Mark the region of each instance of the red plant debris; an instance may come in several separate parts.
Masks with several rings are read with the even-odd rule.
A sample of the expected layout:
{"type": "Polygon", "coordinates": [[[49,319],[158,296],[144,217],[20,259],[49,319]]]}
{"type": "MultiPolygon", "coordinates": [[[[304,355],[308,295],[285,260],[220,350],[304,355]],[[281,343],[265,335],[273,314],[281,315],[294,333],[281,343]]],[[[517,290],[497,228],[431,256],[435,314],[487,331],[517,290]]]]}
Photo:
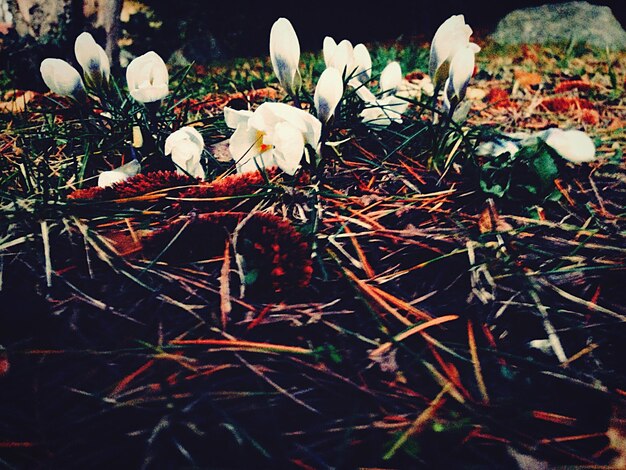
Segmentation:
{"type": "Polygon", "coordinates": [[[158,171],[145,174],[139,174],[131,177],[126,180],[105,188],[97,187],[76,190],[68,195],[68,199],[73,200],[92,200],[96,201],[120,199],[135,197],[165,189],[198,184],[199,180],[189,176],[172,171],[158,171]]]}
{"type": "Polygon", "coordinates": [[[509,93],[505,90],[501,88],[492,88],[487,94],[485,98],[486,102],[490,104],[496,108],[506,108],[515,107],[515,103],[511,102],[509,93]]]}
{"type": "MultiPolygon", "coordinates": [[[[211,182],[198,185],[187,188],[179,195],[180,200],[173,205],[179,209],[190,210],[227,210],[237,204],[248,202],[256,203],[255,199],[246,198],[242,200],[242,196],[249,196],[255,193],[266,184],[267,180],[275,180],[281,173],[277,167],[267,168],[263,173],[258,171],[226,176],[211,182]]],[[[310,184],[310,174],[306,172],[300,172],[293,183],[296,186],[310,184]]],[[[238,210],[243,210],[241,205],[238,210]]]]}
{"type": "Polygon", "coordinates": [[[546,110],[558,113],[566,113],[572,110],[588,109],[591,110],[595,109],[595,105],[586,99],[574,97],[552,97],[543,99],[540,105],[546,110]]]}
{"type": "Polygon", "coordinates": [[[112,191],[108,188],[104,188],[97,186],[88,188],[80,189],[74,191],[67,196],[68,200],[85,201],[89,200],[94,201],[99,201],[111,199],[110,194],[112,191]]]}
{"type": "Polygon", "coordinates": [[[586,92],[593,88],[593,86],[591,83],[581,80],[570,80],[564,81],[559,83],[554,89],[554,93],[561,93],[575,89],[580,90],[578,91],[586,92]]]}
{"type": "Polygon", "coordinates": [[[597,125],[600,121],[600,115],[598,111],[594,109],[583,109],[582,112],[581,116],[582,120],[585,124],[592,125],[597,125]]]}
{"type": "Polygon", "coordinates": [[[185,189],[180,195],[181,200],[176,205],[180,207],[206,208],[210,206],[213,210],[226,208],[232,206],[232,198],[235,196],[249,195],[255,193],[259,188],[265,184],[266,179],[273,179],[278,173],[278,169],[274,167],[266,170],[265,175],[258,171],[227,176],[209,183],[202,184],[185,189]]]}
{"type": "Polygon", "coordinates": [[[167,246],[161,260],[173,263],[184,263],[213,258],[223,254],[224,247],[230,234],[238,232],[237,251],[244,259],[247,272],[257,272],[256,278],[249,287],[255,292],[262,294],[287,292],[295,288],[303,288],[309,284],[313,271],[309,245],[289,221],[271,213],[257,212],[250,215],[244,212],[209,212],[190,217],[182,217],[156,231],[149,234],[144,241],[144,249],[149,252],[159,253],[167,246]]]}
{"type": "Polygon", "coordinates": [[[222,94],[210,93],[199,99],[190,99],[186,100],[184,105],[181,105],[175,108],[175,112],[178,114],[185,110],[198,113],[203,112],[211,113],[218,112],[233,102],[241,100],[248,104],[266,101],[275,101],[278,97],[278,92],[273,88],[266,87],[261,89],[244,92],[240,92],[232,94],[222,94]]]}

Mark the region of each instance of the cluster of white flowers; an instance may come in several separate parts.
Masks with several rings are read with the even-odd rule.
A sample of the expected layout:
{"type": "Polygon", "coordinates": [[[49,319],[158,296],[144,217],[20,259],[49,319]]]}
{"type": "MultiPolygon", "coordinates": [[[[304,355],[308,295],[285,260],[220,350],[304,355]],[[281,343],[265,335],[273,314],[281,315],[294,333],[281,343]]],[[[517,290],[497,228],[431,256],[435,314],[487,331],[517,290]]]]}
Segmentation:
{"type": "MultiPolygon", "coordinates": [[[[364,44],[353,45],[347,38],[337,43],[331,36],[323,40],[323,55],[326,68],[319,78],[314,93],[314,106],[316,117],[299,106],[299,94],[302,83],[299,67],[300,47],[297,34],[287,18],[279,18],[271,28],[269,44],[271,62],[278,81],[294,101],[294,106],[272,102],[264,103],[253,111],[224,108],[225,123],[234,130],[229,142],[230,152],[239,173],[277,166],[291,176],[297,171],[308,148],[317,153],[320,147],[323,127],[332,120],[347,87],[351,87],[365,105],[359,117],[368,126],[381,129],[401,120],[408,106],[404,77],[399,62],[390,62],[380,75],[377,95],[368,88],[372,73],[372,59],[364,44]]],[[[442,91],[444,112],[456,120],[455,112],[465,97],[467,88],[475,68],[475,55],[481,48],[470,41],[472,30],[465,22],[463,15],[455,15],[446,20],[435,33],[430,50],[429,74],[434,85],[435,98],[442,91]]],[[[75,42],[76,57],[83,70],[83,79],[75,68],[61,59],[45,59],[41,65],[42,77],[51,90],[60,95],[81,99],[90,91],[99,89],[109,82],[110,65],[106,54],[89,33],[82,33],[75,42]]],[[[151,51],[134,59],[125,70],[130,97],[141,103],[155,102],[167,97],[169,76],[165,63],[157,53],[151,51]]],[[[192,127],[186,126],[172,133],[165,141],[164,153],[171,156],[179,171],[200,178],[205,176],[201,161],[204,144],[201,134],[192,127]]],[[[582,132],[551,129],[537,135],[564,157],[577,162],[594,160],[596,150],[588,136],[582,132]]],[[[134,161],[114,170],[100,174],[99,185],[107,186],[140,172],[139,162],[134,161]]],[[[518,144],[508,141],[505,146],[509,151],[518,144]]],[[[490,151],[484,145],[480,151],[490,151]]]]}

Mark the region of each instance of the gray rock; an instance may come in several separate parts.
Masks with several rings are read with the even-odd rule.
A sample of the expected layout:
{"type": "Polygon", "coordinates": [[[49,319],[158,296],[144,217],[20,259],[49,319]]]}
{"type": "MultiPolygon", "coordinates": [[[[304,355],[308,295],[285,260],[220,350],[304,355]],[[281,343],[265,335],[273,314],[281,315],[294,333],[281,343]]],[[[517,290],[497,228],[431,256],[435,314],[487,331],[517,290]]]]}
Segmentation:
{"type": "Polygon", "coordinates": [[[584,1],[573,1],[565,3],[544,5],[537,7],[516,10],[510,13],[501,20],[492,36],[493,41],[503,44],[518,44],[522,43],[539,44],[554,42],[568,43],[573,40],[577,42],[583,42],[603,48],[607,46],[614,50],[626,50],[626,33],[613,14],[610,8],[606,6],[593,5],[584,1]]]}

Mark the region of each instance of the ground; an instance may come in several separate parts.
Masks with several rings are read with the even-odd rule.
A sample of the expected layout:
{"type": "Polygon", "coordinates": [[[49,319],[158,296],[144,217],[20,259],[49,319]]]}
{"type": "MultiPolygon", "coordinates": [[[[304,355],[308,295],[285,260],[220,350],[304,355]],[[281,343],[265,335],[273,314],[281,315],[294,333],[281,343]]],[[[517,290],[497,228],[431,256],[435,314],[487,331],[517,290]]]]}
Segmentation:
{"type": "MultiPolygon", "coordinates": [[[[209,149],[207,183],[176,174],[156,148],[146,151],[144,174],[106,190],[93,188],[98,171],[120,165],[129,155],[125,122],[101,135],[66,103],[51,95],[8,93],[4,107],[0,180],[2,220],[0,230],[0,461],[9,468],[56,467],[348,468],[410,468],[421,466],[501,468],[535,468],[542,464],[620,468],[625,465],[624,411],[626,384],[624,369],[624,204],[626,192],[624,165],[626,55],[588,49],[580,45],[504,48],[485,42],[468,95],[472,107],[466,124],[449,129],[433,123],[432,101],[415,98],[402,123],[375,131],[355,122],[347,101],[336,121],[319,168],[306,168],[292,177],[273,171],[245,176],[234,175],[222,142],[230,133],[220,116],[223,108],[283,99],[265,59],[240,61],[210,68],[194,67],[172,78],[176,95],[160,112],[163,127],[192,123],[202,132],[209,149]],[[553,126],[583,128],[596,140],[598,160],[580,165],[546,156],[557,173],[530,172],[531,167],[476,156],[476,146],[495,132],[535,131],[553,126]]],[[[399,59],[413,84],[423,79],[429,50],[409,41],[373,47],[376,72],[390,59],[399,59]]],[[[321,70],[319,56],[305,56],[305,90],[321,70]]]]}

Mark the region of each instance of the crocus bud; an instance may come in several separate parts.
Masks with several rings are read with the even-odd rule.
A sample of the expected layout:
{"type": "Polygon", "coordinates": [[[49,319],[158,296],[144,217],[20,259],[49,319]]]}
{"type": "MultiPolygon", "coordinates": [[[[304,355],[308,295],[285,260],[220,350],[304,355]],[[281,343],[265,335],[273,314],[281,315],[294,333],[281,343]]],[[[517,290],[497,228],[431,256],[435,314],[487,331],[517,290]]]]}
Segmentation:
{"type": "Polygon", "coordinates": [[[298,38],[292,24],[285,18],[279,18],[272,26],[270,34],[270,56],[274,72],[282,87],[292,96],[296,96],[300,89],[301,83],[301,79],[299,71],[300,49],[298,38]]]}
{"type": "Polygon", "coordinates": [[[454,106],[464,99],[468,84],[473,74],[475,61],[473,50],[469,47],[460,48],[450,63],[449,76],[446,82],[445,93],[449,102],[454,106]]]}
{"type": "Polygon", "coordinates": [[[469,47],[476,53],[480,51],[480,47],[473,43],[468,42],[472,32],[471,26],[465,24],[464,15],[454,15],[449,18],[439,27],[434,36],[431,45],[429,67],[429,73],[434,83],[436,88],[440,88],[448,77],[450,62],[456,54],[460,48],[469,47]]]}
{"type": "Polygon", "coordinates": [[[163,60],[157,53],[151,51],[134,59],[128,66],[126,71],[126,75],[129,91],[132,97],[137,101],[144,103],[153,102],[163,99],[169,92],[168,86],[169,76],[167,68],[163,60]]]}
{"type": "Polygon", "coordinates": [[[77,98],[84,93],[84,85],[79,73],[77,70],[64,60],[51,58],[43,59],[40,67],[40,71],[45,84],[49,87],[51,91],[61,96],[70,96],[77,98]]]}
{"type": "Polygon", "coordinates": [[[333,115],[337,106],[341,99],[344,91],[343,81],[340,72],[334,68],[327,68],[321,75],[316,87],[314,95],[314,102],[318,118],[322,123],[326,123],[333,115]]]}
{"type": "Polygon", "coordinates": [[[571,162],[578,163],[589,162],[595,160],[595,146],[591,138],[584,132],[577,130],[562,130],[557,128],[553,128],[541,133],[540,137],[562,157],[571,162]]]}
{"type": "Polygon", "coordinates": [[[367,82],[371,77],[372,62],[370,54],[365,45],[361,44],[357,44],[353,50],[353,63],[354,69],[353,74],[356,79],[363,84],[367,82]]]}
{"type": "Polygon", "coordinates": [[[104,82],[108,81],[110,73],[110,62],[103,48],[97,44],[90,33],[84,32],[77,37],[75,44],[75,54],[78,62],[82,67],[84,76],[87,83],[97,87],[104,82]]]}
{"type": "Polygon", "coordinates": [[[202,136],[194,127],[186,126],[169,135],[165,142],[165,155],[172,155],[172,160],[177,166],[177,172],[184,174],[187,173],[194,177],[200,178],[204,178],[205,174],[201,164],[201,157],[204,146],[204,141],[202,136]]]}
{"type": "Polygon", "coordinates": [[[394,61],[389,63],[382,72],[380,78],[379,86],[383,94],[390,94],[395,92],[400,86],[402,82],[403,78],[401,67],[399,63],[394,61]]]}
{"type": "Polygon", "coordinates": [[[324,40],[323,45],[323,54],[325,63],[327,68],[331,67],[336,69],[346,78],[350,78],[355,87],[365,83],[370,79],[372,64],[371,57],[365,45],[359,44],[353,47],[351,42],[345,38],[338,45],[332,37],[327,36],[324,40]]]}
{"type": "Polygon", "coordinates": [[[98,187],[107,187],[119,182],[123,181],[129,178],[129,177],[137,175],[141,170],[141,164],[136,160],[134,159],[129,162],[113,170],[101,172],[98,179],[98,187]]]}

